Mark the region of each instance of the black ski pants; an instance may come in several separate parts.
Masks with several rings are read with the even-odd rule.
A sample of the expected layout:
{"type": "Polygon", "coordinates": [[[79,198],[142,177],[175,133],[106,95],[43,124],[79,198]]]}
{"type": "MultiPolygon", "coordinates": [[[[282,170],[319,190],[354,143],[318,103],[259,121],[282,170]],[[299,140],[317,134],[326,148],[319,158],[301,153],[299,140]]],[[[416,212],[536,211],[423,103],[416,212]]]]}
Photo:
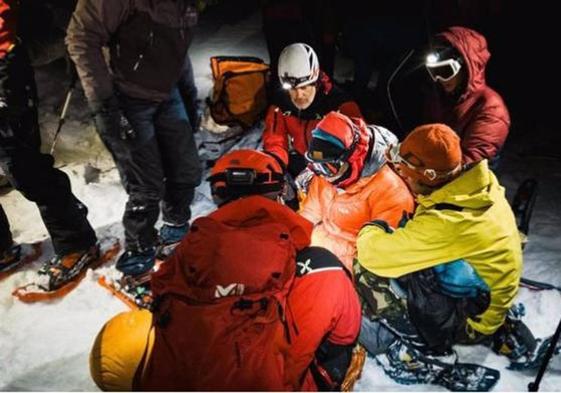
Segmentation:
{"type": "Polygon", "coordinates": [[[161,202],[164,222],[176,225],[186,224],[191,216],[190,205],[193,200],[195,188],[201,181],[202,171],[192,130],[178,89],[174,88],[170,96],[166,101],[159,103],[119,95],[119,103],[124,115],[134,130],[135,138],[123,140],[109,130],[100,129],[100,134],[113,157],[121,176],[121,180],[129,197],[125,210],[123,220],[127,250],[141,250],[156,246],[158,237],[154,227],[159,215],[161,202]]]}
{"type": "MultiPolygon", "coordinates": [[[[65,173],[53,167],[54,161],[52,156],[40,152],[41,143],[37,109],[37,94],[34,76],[25,48],[19,47],[10,52],[9,63],[0,68],[4,98],[7,105],[0,115],[0,164],[4,173],[15,189],[21,192],[27,199],[36,203],[48,232],[52,240],[55,253],[61,255],[89,248],[96,242],[95,233],[87,219],[88,209],[72,193],[69,178],[65,173]]],[[[11,245],[11,236],[6,216],[2,210],[0,215],[1,252],[11,245]]]]}

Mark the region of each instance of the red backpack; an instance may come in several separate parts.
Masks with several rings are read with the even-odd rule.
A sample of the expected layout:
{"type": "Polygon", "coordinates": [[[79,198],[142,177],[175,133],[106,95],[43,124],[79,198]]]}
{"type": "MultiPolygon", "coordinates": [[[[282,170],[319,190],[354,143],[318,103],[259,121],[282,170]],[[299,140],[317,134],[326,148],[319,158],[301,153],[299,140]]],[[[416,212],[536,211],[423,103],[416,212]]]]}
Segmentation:
{"type": "Polygon", "coordinates": [[[211,217],[197,218],[186,237],[152,280],[153,291],[160,303],[153,314],[156,327],[155,343],[146,368],[140,377],[142,390],[241,390],[248,391],[293,390],[284,380],[284,355],[290,339],[284,313],[287,295],[295,278],[295,258],[298,241],[292,238],[291,229],[270,214],[260,214],[251,219],[236,221],[236,225],[224,223],[211,217]]]}

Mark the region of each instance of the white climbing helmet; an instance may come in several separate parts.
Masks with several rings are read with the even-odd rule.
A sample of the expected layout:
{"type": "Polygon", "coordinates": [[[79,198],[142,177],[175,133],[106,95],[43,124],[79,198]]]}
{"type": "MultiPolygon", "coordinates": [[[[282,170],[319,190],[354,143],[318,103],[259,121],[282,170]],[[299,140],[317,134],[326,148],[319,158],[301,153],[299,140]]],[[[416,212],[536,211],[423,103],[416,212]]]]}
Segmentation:
{"type": "Polygon", "coordinates": [[[314,50],[309,45],[302,43],[295,43],[285,47],[279,56],[278,65],[278,74],[282,87],[285,89],[297,88],[311,84],[317,81],[320,71],[318,58],[314,50]]]}

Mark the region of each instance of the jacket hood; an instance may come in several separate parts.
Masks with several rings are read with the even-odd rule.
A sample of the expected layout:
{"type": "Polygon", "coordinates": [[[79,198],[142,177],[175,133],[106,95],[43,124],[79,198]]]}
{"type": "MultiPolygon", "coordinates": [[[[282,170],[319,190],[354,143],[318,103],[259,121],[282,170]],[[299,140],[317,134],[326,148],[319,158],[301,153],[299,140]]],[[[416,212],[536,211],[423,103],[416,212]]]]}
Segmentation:
{"type": "Polygon", "coordinates": [[[386,162],[386,150],[391,145],[395,145],[399,142],[396,136],[386,128],[379,126],[370,125],[369,128],[374,138],[370,153],[362,169],[361,177],[368,177],[376,173],[386,162]]]}
{"type": "Polygon", "coordinates": [[[498,182],[494,174],[488,168],[487,160],[483,160],[472,167],[457,178],[429,195],[424,196],[420,194],[417,198],[419,204],[428,209],[437,204],[444,203],[471,209],[483,209],[489,207],[495,203],[499,198],[504,197],[504,189],[498,182]]]}
{"type": "Polygon", "coordinates": [[[345,178],[336,184],[336,187],[345,188],[359,180],[361,176],[366,163],[372,140],[374,137],[371,131],[362,119],[358,118],[350,118],[352,122],[356,125],[360,133],[358,142],[353,153],[352,153],[348,159],[348,163],[350,167],[345,178]]]}
{"type": "Polygon", "coordinates": [[[464,27],[450,27],[445,31],[437,35],[436,38],[450,43],[461,55],[464,61],[463,66],[467,68],[467,83],[466,88],[459,100],[461,100],[466,96],[482,89],[486,86],[485,73],[486,65],[490,57],[486,40],[482,35],[475,31],[464,27]]]}
{"type": "Polygon", "coordinates": [[[217,210],[209,215],[209,217],[223,223],[235,226],[243,226],[250,223],[255,220],[276,222],[284,224],[288,228],[297,249],[300,250],[306,247],[310,244],[313,224],[289,208],[279,203],[259,195],[255,195],[235,200],[222,206],[217,210]]]}

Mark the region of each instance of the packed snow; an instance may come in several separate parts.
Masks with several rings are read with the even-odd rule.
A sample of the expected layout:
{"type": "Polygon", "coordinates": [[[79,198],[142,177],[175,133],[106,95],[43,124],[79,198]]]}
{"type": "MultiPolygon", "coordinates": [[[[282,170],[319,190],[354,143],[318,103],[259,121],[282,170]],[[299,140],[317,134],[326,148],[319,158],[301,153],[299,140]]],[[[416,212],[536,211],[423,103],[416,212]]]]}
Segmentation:
{"type": "MultiPolygon", "coordinates": [[[[38,261],[0,283],[0,390],[90,391],[98,389],[89,376],[88,356],[96,334],[110,317],[128,308],[96,283],[97,275],[114,269],[113,263],[89,273],[79,286],[64,299],[47,303],[25,304],[12,298],[11,291],[16,287],[32,280],[39,265],[38,261]]],[[[534,130],[513,130],[505,150],[500,178],[510,199],[518,184],[527,177],[537,177],[540,188],[531,226],[528,246],[525,251],[524,277],[561,285],[561,243],[559,233],[561,225],[561,162],[557,159],[521,154],[520,145],[528,152],[532,146],[539,148],[547,145],[547,128],[537,126],[534,130]]],[[[72,101],[67,122],[63,129],[55,152],[56,164],[70,176],[74,194],[89,207],[89,218],[99,237],[114,236],[122,237],[123,229],[121,223],[126,197],[111,159],[97,136],[89,118],[83,96],[76,94],[72,101]]],[[[200,98],[205,98],[211,86],[209,57],[213,55],[253,55],[268,59],[265,43],[261,35],[259,15],[255,14],[234,24],[225,24],[216,29],[216,23],[201,23],[190,51],[200,98]]],[[[52,257],[52,248],[37,208],[14,190],[0,197],[0,201],[9,217],[15,240],[21,243],[43,241],[43,259],[52,257]]],[[[40,92],[43,151],[49,150],[67,83],[62,67],[53,64],[38,70],[36,75],[40,92]]],[[[553,290],[536,292],[521,288],[518,300],[526,305],[527,314],[524,320],[537,337],[552,335],[561,317],[561,293],[553,290]]],[[[506,358],[497,356],[487,347],[456,347],[461,361],[481,364],[501,370],[501,378],[494,391],[523,391],[535,375],[535,371],[519,372],[508,370],[506,358]]],[[[410,390],[444,390],[434,385],[399,386],[385,375],[374,359],[369,358],[355,389],[371,391],[410,390]]],[[[206,214],[215,208],[209,196],[209,185],[205,182],[198,188],[193,208],[193,218],[206,214]]],[[[557,391],[561,385],[561,355],[552,361],[541,385],[542,390],[557,391]]],[[[260,129],[248,133],[235,147],[258,147],[260,129]]],[[[337,78],[343,80],[350,77],[345,59],[337,58],[337,78]]]]}

